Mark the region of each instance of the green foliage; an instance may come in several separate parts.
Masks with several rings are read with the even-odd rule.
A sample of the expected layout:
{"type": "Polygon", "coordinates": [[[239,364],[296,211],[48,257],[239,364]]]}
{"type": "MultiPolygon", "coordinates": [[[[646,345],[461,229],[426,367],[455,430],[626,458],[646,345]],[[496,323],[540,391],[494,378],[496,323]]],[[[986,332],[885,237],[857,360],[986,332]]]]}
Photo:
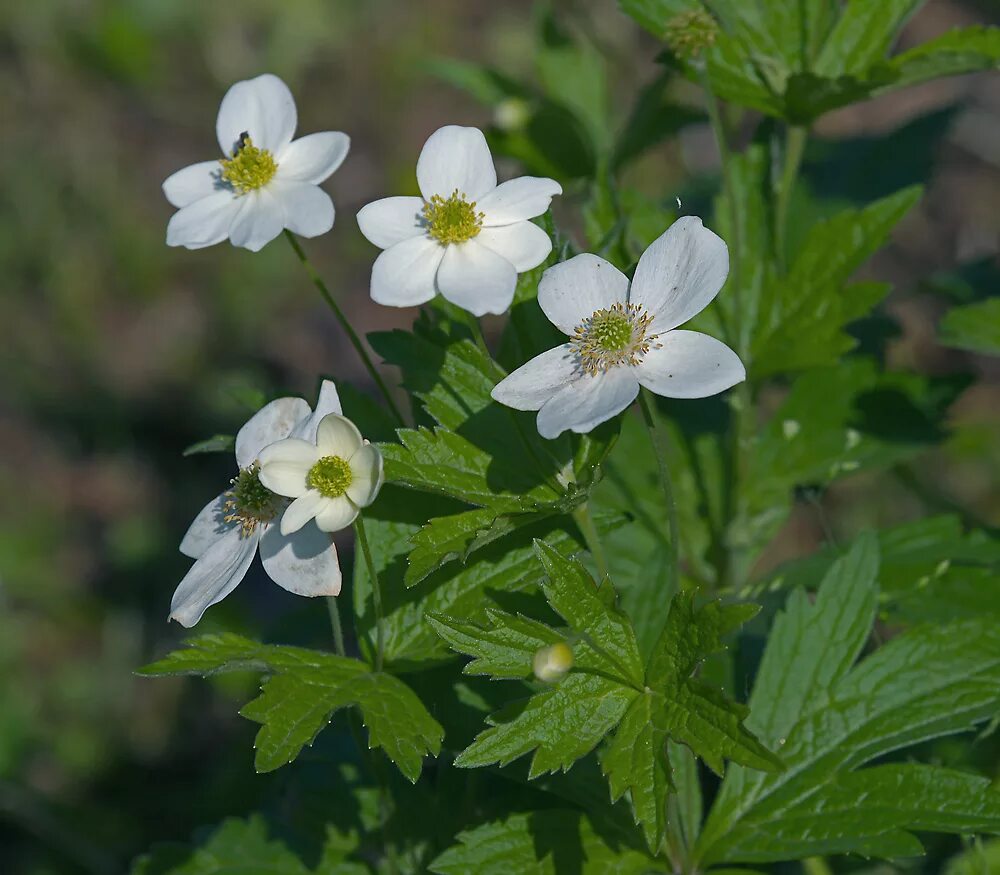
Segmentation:
{"type": "Polygon", "coordinates": [[[416,781],[421,772],[423,756],[439,754],[444,732],[412,691],[396,677],[373,670],[361,661],[301,648],[261,644],[234,634],[200,636],[189,641],[186,649],[175,652],[141,670],[147,676],[180,675],[210,675],[248,670],[266,675],[259,696],[243,707],[240,714],[262,725],[255,742],[255,766],[259,772],[271,771],[291,762],[304,747],[311,744],[336,711],[349,706],[357,707],[369,732],[369,747],[380,747],[411,781],[416,781]]]}
{"type": "Polygon", "coordinates": [[[528,679],[536,650],[569,637],[574,651],[573,671],[555,685],[492,715],[489,727],[456,760],[456,765],[471,767],[510,762],[534,750],[530,777],[569,767],[617,729],[601,760],[615,801],[629,790],[637,823],[642,823],[650,849],[655,852],[664,838],[664,795],[671,782],[665,749],[668,738],[687,745],[712,768],[721,774],[724,758],[765,770],[779,766],[779,761],[741,725],[747,710],[691,676],[704,658],[722,648],[722,639],[756,613],[756,606],[711,603],[696,609],[691,595],[675,597],[661,639],[644,667],[631,622],[613,606],[614,595],[607,583],[598,588],[582,566],[539,541],[535,548],[546,575],[543,587],[549,606],[568,624],[566,632],[518,615],[490,611],[486,628],[436,615],[431,622],[452,648],[475,658],[464,671],[504,679],[528,679]]]}
{"type": "Polygon", "coordinates": [[[190,445],[184,449],[182,455],[187,456],[204,453],[225,452],[233,452],[235,448],[235,438],[233,435],[217,434],[209,438],[190,445]]]}
{"type": "Polygon", "coordinates": [[[800,589],[793,593],[772,630],[750,702],[749,726],[766,742],[779,746],[787,769],[779,773],[752,772],[736,766],[730,769],[698,842],[697,855],[704,862],[760,862],[850,851],[883,858],[918,854],[922,847],[910,831],[1000,832],[1000,796],[983,777],[917,764],[892,764],[857,770],[869,760],[938,736],[970,730],[978,722],[991,718],[1000,704],[1000,636],[993,621],[975,620],[951,625],[918,627],[903,633],[854,666],[870,634],[875,611],[878,554],[873,537],[860,538],[850,552],[830,567],[812,604],[800,589]]]}
{"type": "Polygon", "coordinates": [[[1000,298],[992,298],[984,301],[954,308],[946,314],[941,327],[941,341],[944,345],[992,355],[1000,355],[1000,298]]]}

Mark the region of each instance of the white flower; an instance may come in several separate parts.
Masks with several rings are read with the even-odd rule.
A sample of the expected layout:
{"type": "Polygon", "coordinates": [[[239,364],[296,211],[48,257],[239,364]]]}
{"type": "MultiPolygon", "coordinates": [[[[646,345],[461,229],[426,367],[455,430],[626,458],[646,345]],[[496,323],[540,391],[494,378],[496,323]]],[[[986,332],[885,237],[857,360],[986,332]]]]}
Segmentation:
{"type": "Polygon", "coordinates": [[[370,296],[379,304],[401,307],[425,304],[439,291],[444,298],[477,316],[504,313],[512,302],[518,274],[536,267],[549,255],[552,245],[547,233],[528,220],[544,213],[562,188],[555,180],[525,176],[497,185],[496,171],[483,133],[474,127],[445,126],[430,136],[419,156],[416,173],[422,197],[389,197],[366,205],[356,216],[363,235],[384,251],[373,264],[370,296]]]}
{"type": "Polygon", "coordinates": [[[541,436],[553,439],[567,429],[583,434],[630,406],[642,385],[657,395],[676,398],[699,398],[717,394],[745,379],[745,368],[734,351],[711,336],[675,328],[693,317],[712,301],[727,278],[729,262],[726,244],[693,216],[679,219],[642,254],[631,283],[617,268],[595,255],[582,254],[547,270],[539,283],[538,302],[548,319],[571,340],[534,358],[502,380],[492,391],[493,399],[518,410],[538,410],[537,427],[541,436]]]}
{"type": "Polygon", "coordinates": [[[315,237],[330,230],[334,222],[334,206],[328,194],[318,187],[343,161],[349,149],[349,136],[339,132],[313,133],[292,142],[297,122],[297,111],[291,92],[282,80],[268,73],[233,85],[222,100],[216,124],[217,138],[225,158],[200,162],[172,174],[162,186],[169,203],[179,208],[168,224],[167,245],[196,249],[210,246],[229,238],[232,244],[257,252],[286,228],[302,237],[315,237]]]}
{"type": "Polygon", "coordinates": [[[274,582],[290,592],[305,596],[339,595],[343,581],[336,550],[330,536],[313,525],[305,526],[292,535],[284,535],[273,522],[285,503],[260,483],[258,456],[267,445],[291,436],[314,441],[320,421],[328,414],[342,410],[334,383],[323,381],[315,411],[302,398],[282,397],[266,405],[241,428],[236,438],[235,454],[240,473],[231,481],[231,488],[208,503],[194,520],[181,542],[180,551],[196,561],[173,594],[170,617],[188,628],[198,623],[206,609],[222,600],[240,584],[259,548],[263,567],[274,582]]]}
{"type": "Polygon", "coordinates": [[[331,414],[322,419],[313,440],[291,437],[268,446],[260,455],[260,480],[269,489],[278,494],[294,499],[284,512],[280,525],[281,533],[288,535],[297,532],[313,519],[321,531],[336,532],[352,524],[361,509],[374,501],[383,483],[382,457],[377,448],[364,439],[351,421],[341,415],[331,414]]]}

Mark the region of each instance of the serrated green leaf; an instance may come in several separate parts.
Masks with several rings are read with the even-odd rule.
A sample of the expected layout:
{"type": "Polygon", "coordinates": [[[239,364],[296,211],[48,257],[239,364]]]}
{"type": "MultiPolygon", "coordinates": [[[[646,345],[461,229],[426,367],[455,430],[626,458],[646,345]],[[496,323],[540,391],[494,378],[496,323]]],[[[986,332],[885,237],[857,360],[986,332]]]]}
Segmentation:
{"type": "Polygon", "coordinates": [[[187,649],[175,652],[141,670],[142,675],[204,675],[247,670],[267,673],[260,696],[245,705],[240,714],[262,725],[255,742],[257,771],[270,771],[292,761],[330,721],[331,715],[342,707],[357,706],[369,731],[369,746],[382,748],[412,782],[418,779],[425,754],[438,755],[444,732],[409,687],[391,675],[373,672],[364,662],[317,651],[259,643],[233,634],[199,636],[189,641],[187,649]]]}
{"type": "Polygon", "coordinates": [[[424,491],[442,494],[491,509],[499,513],[532,512],[556,501],[560,495],[545,484],[531,486],[524,482],[523,468],[519,471],[508,468],[479,447],[457,434],[442,428],[433,430],[422,429],[400,429],[398,433],[402,444],[379,444],[384,459],[386,480],[424,491]],[[505,487],[520,485],[526,487],[526,491],[516,493],[505,487]]]}
{"type": "Polygon", "coordinates": [[[552,689],[538,694],[523,702],[516,702],[488,718],[492,726],[478,735],[471,745],[455,759],[457,767],[479,767],[497,763],[504,765],[534,750],[530,768],[531,777],[560,769],[566,771],[578,759],[591,752],[619,722],[638,692],[600,675],[571,672],[552,689]]]}
{"type": "Polygon", "coordinates": [[[209,438],[190,445],[181,452],[184,457],[204,453],[225,452],[233,452],[235,448],[235,436],[226,434],[217,434],[209,438]]]}
{"type": "Polygon", "coordinates": [[[853,0],[845,5],[822,50],[816,65],[816,72],[825,76],[835,77],[849,75],[863,78],[876,63],[883,60],[906,20],[926,0],[853,0]]]}
{"type": "Polygon", "coordinates": [[[882,755],[942,735],[965,731],[994,716],[1000,706],[1000,634],[995,623],[983,619],[941,626],[917,628],[900,635],[847,671],[850,655],[864,642],[863,618],[871,615],[872,538],[855,545],[850,555],[830,570],[811,609],[799,596],[776,621],[751,701],[751,728],[760,719],[762,731],[785,732],[778,741],[787,770],[777,774],[750,773],[736,766],[730,769],[700,839],[696,855],[701,864],[774,861],[819,854],[853,852],[884,857],[920,853],[920,844],[907,830],[1000,831],[1000,808],[981,780],[927,767],[883,767],[858,771],[863,764],[882,755]],[[842,821],[826,816],[834,803],[850,809],[842,821]],[[870,805],[866,794],[869,774],[874,785],[870,805]],[[802,684],[802,669],[814,682],[802,684]],[[823,629],[838,631],[832,639],[823,629]]]}
{"type": "Polygon", "coordinates": [[[526,679],[532,674],[532,659],[539,648],[565,640],[563,636],[543,624],[520,615],[513,615],[487,608],[486,613],[490,626],[484,627],[468,623],[440,614],[427,614],[426,618],[438,633],[455,651],[475,657],[463,668],[463,673],[488,675],[496,679],[526,679]]]}
{"type": "Polygon", "coordinates": [[[583,875],[642,875],[657,867],[655,861],[634,848],[608,845],[584,814],[574,811],[545,810],[512,815],[504,820],[492,822],[458,834],[459,843],[438,856],[430,865],[430,870],[441,875],[466,875],[472,871],[480,875],[555,875],[570,871],[583,875]]]}
{"type": "Polygon", "coordinates": [[[893,87],[910,85],[941,77],[994,69],[1000,65],[1000,30],[994,27],[975,26],[966,28],[956,28],[938,37],[899,54],[889,60],[887,65],[894,75],[893,87]]]}
{"type": "MultiPolygon", "coordinates": [[[[583,637],[588,644],[607,658],[616,669],[621,682],[637,687],[642,685],[643,669],[633,629],[627,617],[601,598],[596,583],[579,561],[568,558],[552,547],[540,541],[535,541],[535,551],[546,575],[543,588],[550,605],[566,620],[572,630],[583,637]]],[[[606,584],[611,595],[610,585],[606,584]]]]}
{"type": "Polygon", "coordinates": [[[940,342],[944,345],[992,355],[1000,355],[1000,297],[995,297],[980,302],[953,308],[945,316],[941,324],[940,342]]]}

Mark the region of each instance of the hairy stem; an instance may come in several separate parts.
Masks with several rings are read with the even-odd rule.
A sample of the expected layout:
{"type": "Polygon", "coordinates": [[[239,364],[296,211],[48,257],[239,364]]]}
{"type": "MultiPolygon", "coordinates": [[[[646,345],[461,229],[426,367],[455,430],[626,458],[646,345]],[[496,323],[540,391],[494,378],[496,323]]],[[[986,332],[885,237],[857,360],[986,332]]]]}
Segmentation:
{"type": "Polygon", "coordinates": [[[381,672],[383,667],[385,640],[383,603],[380,582],[372,558],[361,514],[356,519],[354,525],[356,535],[366,566],[372,588],[373,602],[376,619],[376,643],[375,672],[381,672]]]}
{"type": "Polygon", "coordinates": [[[322,296],[340,324],[365,367],[379,389],[391,411],[401,424],[406,423],[386,384],[376,368],[362,342],[316,269],[308,258],[296,237],[287,228],[284,232],[286,238],[305,269],[307,274],[322,296]]]}
{"type": "Polygon", "coordinates": [[[662,423],[657,420],[651,393],[643,387],[640,391],[640,406],[657,462],[660,480],[667,510],[670,564],[670,582],[673,592],[680,591],[679,558],[679,528],[677,508],[668,463],[668,436],[662,423]]]}

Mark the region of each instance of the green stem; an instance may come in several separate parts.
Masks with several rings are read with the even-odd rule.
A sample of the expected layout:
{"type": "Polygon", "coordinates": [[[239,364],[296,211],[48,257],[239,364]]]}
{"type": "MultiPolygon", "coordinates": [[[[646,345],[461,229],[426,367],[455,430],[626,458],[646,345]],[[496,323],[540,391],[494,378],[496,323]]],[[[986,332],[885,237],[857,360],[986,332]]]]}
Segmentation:
{"type": "Polygon", "coordinates": [[[602,580],[609,577],[609,569],[606,556],[588,503],[585,502],[572,511],[572,516],[582,534],[597,567],[602,580]]]}
{"type": "Polygon", "coordinates": [[[383,605],[381,588],[379,580],[372,558],[361,514],[355,521],[354,526],[357,539],[362,552],[372,587],[373,601],[376,618],[376,645],[375,672],[381,672],[383,667],[385,642],[383,605]]]}
{"type": "Polygon", "coordinates": [[[784,266],[787,255],[787,230],[788,212],[792,194],[794,190],[808,135],[808,128],[801,126],[789,126],[786,131],[783,169],[776,195],[775,210],[775,246],[779,265],[784,266]]]}
{"type": "Polygon", "coordinates": [[[287,228],[284,232],[286,238],[305,269],[307,274],[322,296],[345,332],[365,367],[376,384],[393,414],[401,424],[405,426],[405,421],[386,384],[374,365],[359,336],[355,331],[344,313],[330,292],[325,283],[305,253],[296,237],[287,228]]]}
{"type": "Polygon", "coordinates": [[[488,360],[494,361],[485,339],[479,318],[469,313],[466,320],[474,341],[479,349],[488,360]]]}
{"type": "Polygon", "coordinates": [[[680,591],[681,586],[679,570],[679,528],[677,508],[668,463],[668,437],[662,423],[657,420],[651,393],[643,387],[640,392],[640,405],[656,459],[667,511],[670,559],[670,583],[674,592],[680,591]]]}
{"type": "Polygon", "coordinates": [[[326,599],[334,641],[335,650],[338,655],[342,657],[346,656],[345,640],[338,607],[337,598],[329,595],[326,599]]]}

